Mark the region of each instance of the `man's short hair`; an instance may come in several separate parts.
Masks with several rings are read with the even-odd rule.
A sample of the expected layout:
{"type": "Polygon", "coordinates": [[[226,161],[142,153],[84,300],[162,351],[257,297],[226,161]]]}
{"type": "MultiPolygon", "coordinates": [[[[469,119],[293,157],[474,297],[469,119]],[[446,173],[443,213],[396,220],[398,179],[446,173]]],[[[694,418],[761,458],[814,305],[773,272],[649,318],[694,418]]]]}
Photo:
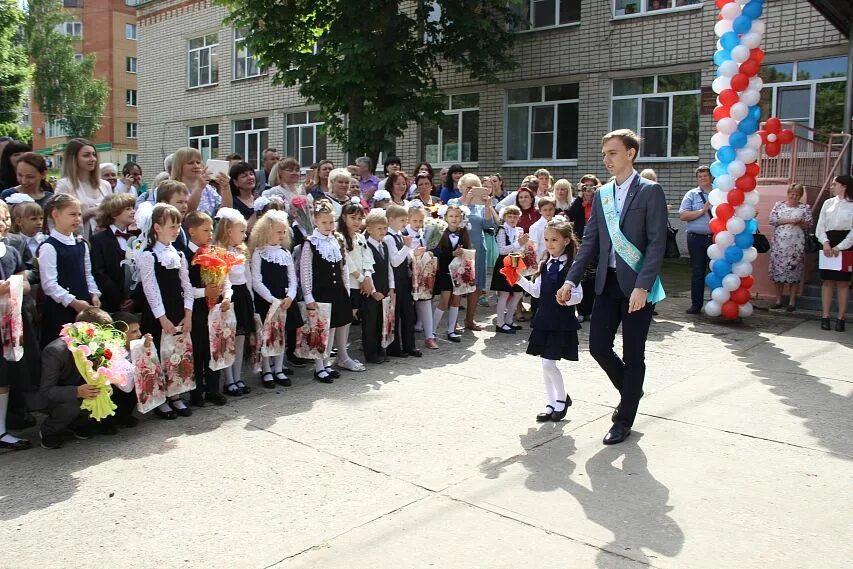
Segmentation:
{"type": "Polygon", "coordinates": [[[695,169],[695,175],[697,176],[701,173],[706,173],[711,174],[711,171],[709,167],[705,165],[701,165],[695,169]]]}
{"type": "Polygon", "coordinates": [[[183,224],[189,229],[193,229],[207,223],[213,224],[213,220],[207,213],[196,210],[188,213],[183,220],[183,224]]]}
{"type": "Polygon", "coordinates": [[[605,135],[602,139],[602,145],[614,138],[619,138],[626,148],[635,150],[634,160],[638,157],[640,149],[641,138],[633,131],[629,129],[617,129],[605,135]]]}
{"type": "Polygon", "coordinates": [[[356,165],[364,165],[369,169],[371,169],[372,165],[372,161],[370,157],[364,156],[363,156],[356,159],[355,162],[356,165]]]}
{"type": "Polygon", "coordinates": [[[239,154],[235,153],[233,153],[226,156],[226,160],[230,161],[234,160],[243,161],[243,157],[239,154]]]}

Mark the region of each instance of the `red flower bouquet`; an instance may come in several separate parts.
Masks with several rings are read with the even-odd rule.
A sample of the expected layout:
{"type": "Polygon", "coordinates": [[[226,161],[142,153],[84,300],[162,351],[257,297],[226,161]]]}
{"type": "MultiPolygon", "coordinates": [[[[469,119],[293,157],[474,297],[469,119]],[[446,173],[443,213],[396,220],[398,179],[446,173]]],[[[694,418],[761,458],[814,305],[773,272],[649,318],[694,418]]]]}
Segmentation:
{"type": "Polygon", "coordinates": [[[161,365],[156,351],[149,337],[131,341],[130,350],[131,360],[135,368],[135,390],[137,398],[137,410],[141,413],[147,413],[165,402],[166,397],[161,365]]]}
{"type": "Polygon", "coordinates": [[[297,330],[295,353],[298,357],[309,359],[319,359],[325,357],[329,334],[329,326],[331,319],[331,304],[325,303],[317,303],[317,310],[307,310],[305,303],[298,303],[305,324],[297,330]]]}
{"type": "Polygon", "coordinates": [[[224,369],[232,365],[236,358],[236,341],[234,332],[237,327],[236,316],[233,309],[222,312],[222,304],[218,304],[210,312],[208,316],[208,328],[210,344],[210,355],[209,368],[214,371],[224,369]]]}
{"type": "Polygon", "coordinates": [[[388,347],[394,340],[395,320],[395,301],[390,297],[385,297],[382,301],[383,316],[382,327],[381,347],[384,348],[388,347]]]}
{"type": "Polygon", "coordinates": [[[529,276],[535,273],[538,268],[538,260],[536,246],[533,241],[528,241],[522,253],[522,258],[525,268],[519,270],[522,276],[529,276]]]}
{"type": "Polygon", "coordinates": [[[277,356],[283,353],[285,348],[285,327],[287,312],[282,306],[281,300],[275,299],[269,309],[261,331],[261,345],[260,347],[262,356],[277,356]]]}
{"type": "Polygon", "coordinates": [[[21,312],[23,297],[23,277],[19,275],[13,275],[8,278],[9,288],[9,294],[0,297],[0,336],[2,336],[2,347],[3,357],[8,361],[20,361],[24,354],[23,337],[23,321],[21,312]]]}
{"type": "MultiPolygon", "coordinates": [[[[206,247],[195,254],[192,260],[192,265],[201,267],[201,278],[204,285],[216,285],[220,289],[225,282],[232,267],[243,264],[245,260],[241,255],[236,255],[221,247],[206,247]]],[[[213,295],[206,296],[208,309],[211,311],[218,301],[220,295],[218,292],[213,295]]]]}
{"type": "Polygon", "coordinates": [[[194,379],[194,362],[192,342],[189,334],[162,334],[160,352],[166,387],[166,395],[170,397],[193,390],[196,386],[194,379]]]}
{"type": "Polygon", "coordinates": [[[449,268],[454,288],[453,295],[464,295],[475,291],[477,287],[476,282],[475,261],[476,251],[469,249],[463,249],[463,255],[454,258],[450,263],[449,268]]]}

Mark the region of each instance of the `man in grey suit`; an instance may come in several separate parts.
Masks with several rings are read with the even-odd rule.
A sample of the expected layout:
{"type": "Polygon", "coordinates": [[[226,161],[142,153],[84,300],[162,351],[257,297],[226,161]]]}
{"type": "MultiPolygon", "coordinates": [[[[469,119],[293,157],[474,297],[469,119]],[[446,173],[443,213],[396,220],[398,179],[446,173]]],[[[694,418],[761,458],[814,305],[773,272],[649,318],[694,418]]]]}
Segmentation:
{"type": "Polygon", "coordinates": [[[279,160],[279,154],[277,148],[267,148],[263,150],[261,157],[261,168],[255,171],[256,180],[255,197],[260,196],[263,192],[271,187],[269,183],[271,171],[273,167],[279,160]]]}
{"type": "Polygon", "coordinates": [[[602,149],[604,166],[616,178],[600,188],[595,197],[591,216],[585,228],[582,245],[557,296],[559,302],[567,301],[573,288],[583,279],[585,269],[597,253],[599,258],[595,283],[596,297],[591,319],[590,338],[590,352],[620,393],[621,399],[612,417],[613,425],[604,438],[604,444],[617,444],[626,439],[630,433],[642,394],[645,371],[644,353],[647,336],[653,313],[653,305],[649,300],[650,295],[660,301],[663,292],[659,277],[665,251],[667,231],[667,211],[665,195],[660,185],[640,177],[632,165],[639,152],[640,140],[634,132],[622,128],[603,136],[602,149]],[[623,359],[613,351],[615,335],[621,323],[623,340],[623,359]],[[614,239],[611,234],[619,225],[614,239]]]}

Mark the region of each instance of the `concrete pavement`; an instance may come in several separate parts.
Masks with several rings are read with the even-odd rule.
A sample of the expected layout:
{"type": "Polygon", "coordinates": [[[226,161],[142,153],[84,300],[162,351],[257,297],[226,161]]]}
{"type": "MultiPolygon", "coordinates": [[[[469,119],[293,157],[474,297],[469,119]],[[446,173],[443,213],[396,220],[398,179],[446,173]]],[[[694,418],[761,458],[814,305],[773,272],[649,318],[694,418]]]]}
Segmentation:
{"type": "MultiPolygon", "coordinates": [[[[687,300],[676,297],[661,304],[648,344],[646,393],[632,437],[620,446],[601,445],[615,398],[607,379],[585,351],[578,362],[561,364],[574,405],[563,423],[535,424],[543,391],[537,359],[523,354],[527,335],[466,334],[460,346],[446,342],[420,359],[396,360],[360,374],[346,373],[331,386],[314,383],[308,370],[298,372],[293,388],[254,392],[221,408],[207,407],[177,421],[146,420],[132,431],[69,444],[57,451],[38,449],[0,456],[0,563],[3,568],[374,568],[523,568],[532,566],[622,568],[853,568],[851,543],[853,467],[853,333],[820,332],[817,322],[759,311],[741,325],[683,315],[687,300]]],[[[480,323],[491,323],[492,313],[480,309],[480,323]]]]}

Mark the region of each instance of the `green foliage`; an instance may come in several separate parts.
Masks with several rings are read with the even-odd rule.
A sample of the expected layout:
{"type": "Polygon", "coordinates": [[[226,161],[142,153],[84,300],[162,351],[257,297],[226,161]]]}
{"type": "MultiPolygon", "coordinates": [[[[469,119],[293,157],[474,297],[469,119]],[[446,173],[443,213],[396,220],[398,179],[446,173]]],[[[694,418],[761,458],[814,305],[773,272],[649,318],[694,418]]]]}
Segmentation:
{"type": "Polygon", "coordinates": [[[93,55],[87,55],[81,61],[76,61],[73,39],[57,30],[56,26],[67,19],[56,0],[30,0],[28,6],[28,17],[24,28],[28,50],[35,64],[34,80],[34,98],[42,113],[56,121],[73,137],[92,137],[101,126],[100,119],[104,111],[109,90],[106,83],[93,77],[95,60],[93,55]]]}
{"type": "Polygon", "coordinates": [[[24,18],[16,0],[0,0],[0,123],[15,123],[19,118],[19,114],[27,91],[30,74],[30,68],[20,33],[24,18]]]}
{"type": "Polygon", "coordinates": [[[410,122],[440,122],[446,99],[438,89],[437,78],[441,73],[462,74],[479,81],[494,81],[498,73],[513,67],[510,49],[515,36],[508,29],[517,23],[517,18],[505,0],[441,0],[437,2],[375,0],[216,0],[230,9],[229,23],[248,31],[247,45],[263,66],[274,70],[276,83],[296,87],[309,104],[319,106],[325,121],[326,131],[351,154],[365,154],[375,159],[388,145],[388,140],[401,135],[410,122]],[[440,13],[429,14],[433,3],[440,7],[440,13]]]}
{"type": "Polygon", "coordinates": [[[32,127],[21,128],[17,123],[0,123],[0,136],[7,136],[15,140],[21,141],[31,145],[32,141],[32,127]]]}

